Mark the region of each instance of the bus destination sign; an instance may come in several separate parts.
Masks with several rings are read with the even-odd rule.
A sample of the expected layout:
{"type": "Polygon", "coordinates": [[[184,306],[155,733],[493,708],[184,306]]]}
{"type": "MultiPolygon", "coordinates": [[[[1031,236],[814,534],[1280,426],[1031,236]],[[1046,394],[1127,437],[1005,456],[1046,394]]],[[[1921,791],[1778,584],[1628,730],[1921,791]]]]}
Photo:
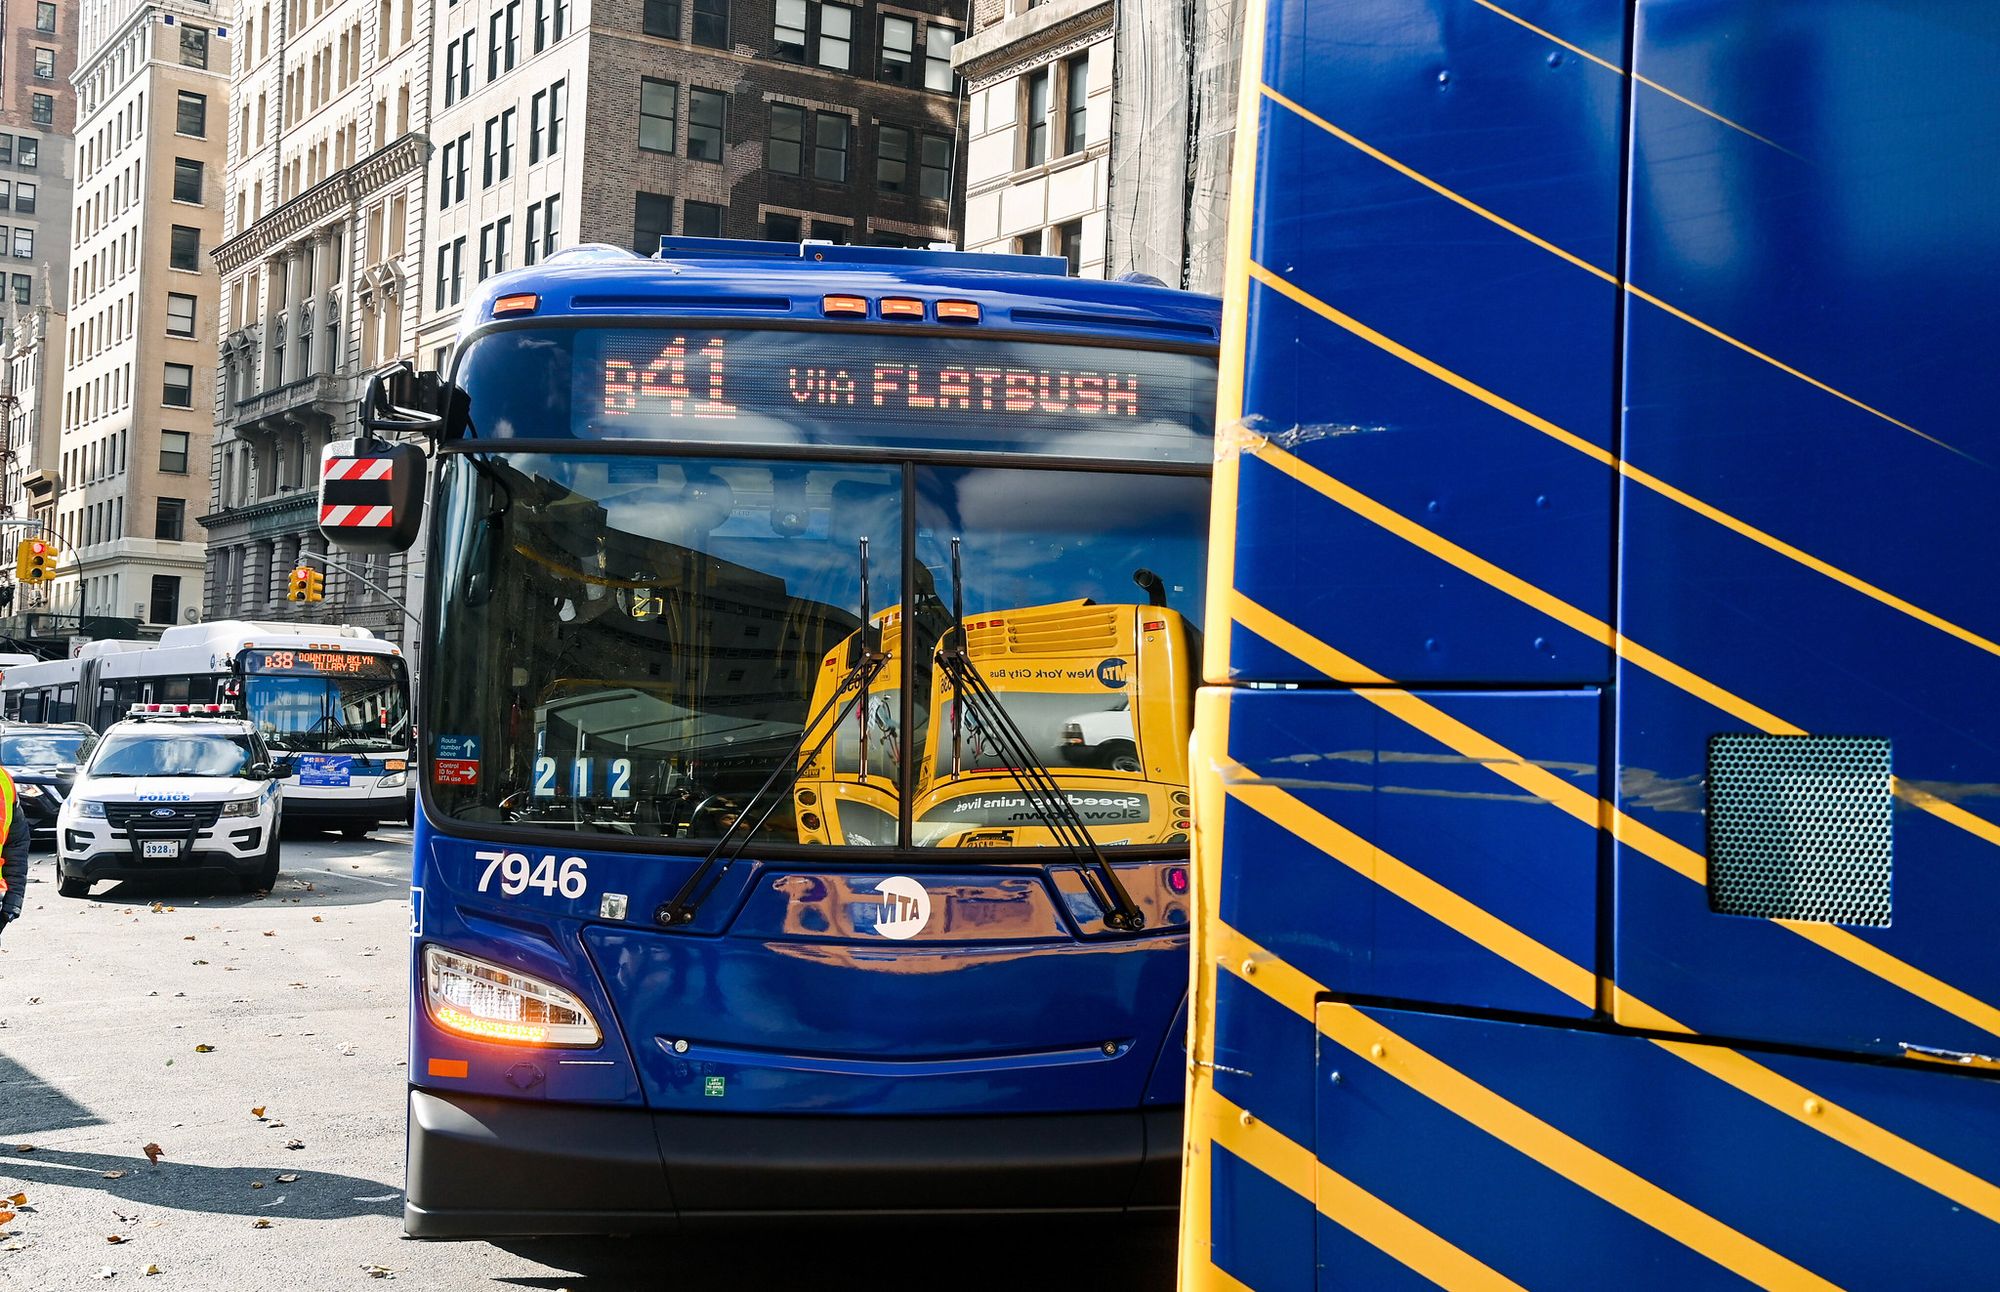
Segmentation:
{"type": "Polygon", "coordinates": [[[840,408],[877,411],[887,415],[987,414],[1044,418],[1138,418],[1147,414],[1145,381],[1141,373],[1104,368],[966,362],[962,359],[905,359],[886,346],[880,356],[849,363],[812,361],[772,365],[764,355],[754,370],[762,379],[733,381],[729,339],[719,336],[705,338],[669,333],[632,333],[605,346],[600,408],[605,416],[736,418],[742,411],[768,411],[772,404],[807,409],[840,408]]]}
{"type": "Polygon", "coordinates": [[[358,652],[285,649],[247,653],[243,661],[245,672],[251,674],[305,676],[332,676],[386,679],[394,675],[390,657],[358,652]]]}

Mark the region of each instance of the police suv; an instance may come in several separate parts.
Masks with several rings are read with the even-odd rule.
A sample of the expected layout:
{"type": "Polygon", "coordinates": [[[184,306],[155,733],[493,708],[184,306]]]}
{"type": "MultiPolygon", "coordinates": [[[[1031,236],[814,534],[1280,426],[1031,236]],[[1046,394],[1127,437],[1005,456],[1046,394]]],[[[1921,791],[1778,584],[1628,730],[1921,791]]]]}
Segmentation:
{"type": "Polygon", "coordinates": [[[280,872],[280,788],[270,753],[253,726],[221,705],[141,704],[103,733],[58,816],[59,892],[66,897],[84,897],[95,881],[203,871],[232,874],[246,891],[269,890],[280,872]]]}

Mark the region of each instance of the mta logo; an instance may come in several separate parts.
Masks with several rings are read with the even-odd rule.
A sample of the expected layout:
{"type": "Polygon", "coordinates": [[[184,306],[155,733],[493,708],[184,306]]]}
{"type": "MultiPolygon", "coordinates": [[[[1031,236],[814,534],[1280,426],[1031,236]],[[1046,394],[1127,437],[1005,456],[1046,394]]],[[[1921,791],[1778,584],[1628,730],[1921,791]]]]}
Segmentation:
{"type": "Polygon", "coordinates": [[[1128,662],[1122,658],[1113,657],[1102,660],[1097,666],[1096,675],[1099,682],[1108,688],[1121,689],[1127,685],[1128,677],[1128,662]]]}

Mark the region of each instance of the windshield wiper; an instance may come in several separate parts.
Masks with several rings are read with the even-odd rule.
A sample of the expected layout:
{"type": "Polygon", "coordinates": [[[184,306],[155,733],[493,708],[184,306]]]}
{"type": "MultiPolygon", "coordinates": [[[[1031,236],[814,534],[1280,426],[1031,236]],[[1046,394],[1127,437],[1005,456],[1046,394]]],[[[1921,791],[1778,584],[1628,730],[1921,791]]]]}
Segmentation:
{"type": "Polygon", "coordinates": [[[1145,928],[1145,917],[1102,852],[1070,798],[1050,769],[1038,759],[1030,742],[970,658],[962,604],[961,539],[951,538],[953,601],[947,613],[952,646],[938,649],[936,659],[952,686],[952,778],[961,775],[962,707],[971,703],[982,730],[991,732],[1007,765],[1005,769],[1053,836],[1083,863],[1082,876],[1105,915],[1107,928],[1133,932],[1145,928]]]}
{"type": "Polygon", "coordinates": [[[880,647],[880,634],[870,623],[868,538],[859,539],[858,557],[861,591],[861,628],[855,640],[861,649],[827,700],[804,724],[796,741],[734,817],[672,899],[655,909],[655,922],[670,928],[692,923],[700,903],[712,893],[789,792],[773,796],[725,860],[722,856],[738,830],[786,773],[794,784],[803,767],[817,759],[851,712],[860,707],[864,724],[861,736],[860,768],[864,779],[867,773],[866,700],[870,685],[886,665],[887,657],[880,647]],[[824,718],[838,706],[838,710],[808,751],[807,746],[824,718]]]}

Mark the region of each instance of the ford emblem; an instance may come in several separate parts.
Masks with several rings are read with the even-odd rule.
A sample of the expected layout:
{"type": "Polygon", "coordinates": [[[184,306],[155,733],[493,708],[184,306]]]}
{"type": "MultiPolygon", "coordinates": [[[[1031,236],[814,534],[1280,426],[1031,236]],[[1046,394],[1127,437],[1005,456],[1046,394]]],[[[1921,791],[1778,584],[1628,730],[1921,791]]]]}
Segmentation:
{"type": "Polygon", "coordinates": [[[153,809],[150,814],[153,818],[171,818],[178,815],[174,809],[161,807],[153,809]]]}

